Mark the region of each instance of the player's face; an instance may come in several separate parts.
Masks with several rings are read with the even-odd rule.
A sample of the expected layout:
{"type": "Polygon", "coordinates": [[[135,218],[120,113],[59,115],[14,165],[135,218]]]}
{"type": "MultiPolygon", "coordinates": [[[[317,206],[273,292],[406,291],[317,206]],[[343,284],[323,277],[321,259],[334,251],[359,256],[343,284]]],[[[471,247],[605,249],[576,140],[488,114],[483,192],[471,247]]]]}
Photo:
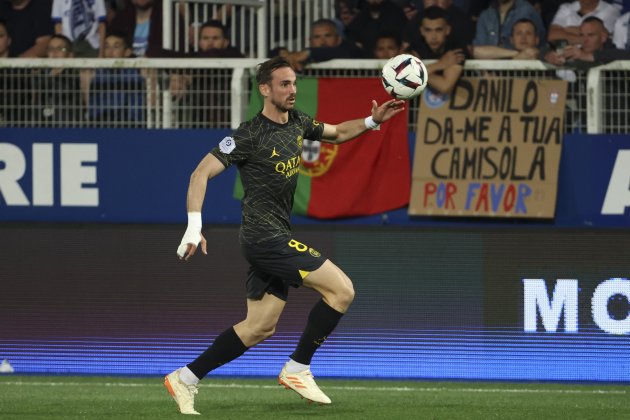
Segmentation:
{"type": "Polygon", "coordinates": [[[294,107],[295,103],[297,87],[296,86],[296,76],[294,71],[288,67],[284,67],[274,71],[272,74],[272,79],[268,98],[275,107],[282,112],[286,112],[294,107]]]}
{"type": "Polygon", "coordinates": [[[513,28],[512,43],[517,51],[522,51],[528,48],[533,48],[537,47],[539,40],[535,28],[531,23],[527,22],[523,22],[516,24],[513,28]]]}
{"type": "Polygon", "coordinates": [[[8,53],[9,48],[11,41],[8,35],[8,31],[4,25],[0,25],[0,57],[1,57],[8,53]]]}
{"type": "Polygon", "coordinates": [[[399,47],[394,39],[390,38],[378,38],[374,51],[375,58],[382,59],[388,59],[393,57],[399,54],[399,47]]]}
{"type": "Polygon", "coordinates": [[[224,37],[223,32],[220,28],[211,27],[203,28],[199,36],[199,49],[202,51],[207,51],[211,49],[225,49],[229,44],[228,40],[224,37]]]}
{"type": "Polygon", "coordinates": [[[341,39],[338,35],[336,29],[330,25],[320,25],[313,28],[310,37],[310,45],[312,48],[327,47],[334,47],[340,45],[341,39]]]}
{"type": "Polygon", "coordinates": [[[597,22],[586,22],[581,25],[580,30],[580,38],[583,52],[592,53],[602,49],[608,37],[606,29],[602,25],[597,22]]]}
{"type": "Polygon", "coordinates": [[[450,32],[450,27],[445,19],[423,19],[420,30],[421,34],[430,48],[434,51],[440,50],[446,44],[446,39],[450,32]]]}

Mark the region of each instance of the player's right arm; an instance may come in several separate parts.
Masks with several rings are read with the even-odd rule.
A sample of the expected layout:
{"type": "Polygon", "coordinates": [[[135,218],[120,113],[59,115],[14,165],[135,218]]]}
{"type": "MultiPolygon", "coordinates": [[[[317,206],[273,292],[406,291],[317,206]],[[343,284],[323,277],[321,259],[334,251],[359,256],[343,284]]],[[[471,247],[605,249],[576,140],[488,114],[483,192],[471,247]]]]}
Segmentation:
{"type": "Polygon", "coordinates": [[[186,261],[195,253],[199,244],[201,244],[202,253],[207,254],[206,245],[206,241],[201,232],[202,223],[201,220],[201,212],[206,191],[208,181],[222,172],[225,168],[224,164],[219,161],[212,153],[208,153],[202,160],[192,174],[190,179],[187,196],[188,226],[177,252],[180,259],[186,261]]]}

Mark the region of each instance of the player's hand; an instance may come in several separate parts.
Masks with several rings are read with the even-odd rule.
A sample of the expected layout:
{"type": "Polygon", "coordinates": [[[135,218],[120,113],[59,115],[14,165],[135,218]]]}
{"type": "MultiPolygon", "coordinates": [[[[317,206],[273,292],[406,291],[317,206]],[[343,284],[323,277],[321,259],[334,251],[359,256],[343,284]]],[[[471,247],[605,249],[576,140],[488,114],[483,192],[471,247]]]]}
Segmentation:
{"type": "Polygon", "coordinates": [[[187,261],[195,254],[200,244],[203,254],[207,255],[207,242],[204,236],[199,232],[190,232],[189,232],[188,228],[177,250],[177,254],[180,260],[187,261]]]}
{"type": "Polygon", "coordinates": [[[372,101],[372,117],[374,121],[378,124],[382,123],[388,120],[405,109],[404,104],[405,102],[401,100],[391,99],[378,106],[375,100],[372,101]]]}

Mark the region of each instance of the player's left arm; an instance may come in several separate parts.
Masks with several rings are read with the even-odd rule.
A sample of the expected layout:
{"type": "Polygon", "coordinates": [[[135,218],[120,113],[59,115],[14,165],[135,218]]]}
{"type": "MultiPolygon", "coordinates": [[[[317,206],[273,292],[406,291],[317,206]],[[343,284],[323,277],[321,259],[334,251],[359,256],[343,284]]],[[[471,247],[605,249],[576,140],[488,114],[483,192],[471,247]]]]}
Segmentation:
{"type": "Polygon", "coordinates": [[[322,136],[322,141],[327,143],[340,144],[355,138],[369,129],[372,129],[396,115],[404,110],[404,101],[392,99],[385,102],[379,106],[375,100],[372,101],[372,112],[370,117],[363,119],[349,120],[336,125],[328,124],[324,124],[324,128],[322,136]]]}

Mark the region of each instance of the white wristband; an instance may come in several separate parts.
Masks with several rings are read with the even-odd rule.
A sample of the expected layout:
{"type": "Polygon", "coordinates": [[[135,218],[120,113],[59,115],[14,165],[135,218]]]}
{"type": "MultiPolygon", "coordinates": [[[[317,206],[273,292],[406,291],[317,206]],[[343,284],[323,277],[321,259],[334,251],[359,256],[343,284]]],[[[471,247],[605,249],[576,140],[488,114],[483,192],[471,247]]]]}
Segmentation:
{"type": "Polygon", "coordinates": [[[379,124],[375,122],[372,116],[366,117],[364,121],[366,128],[373,130],[377,129],[379,128],[379,124]]]}
{"type": "Polygon", "coordinates": [[[201,212],[189,212],[188,215],[188,226],[189,230],[191,228],[196,230],[201,231],[202,225],[202,223],[201,212]]]}

